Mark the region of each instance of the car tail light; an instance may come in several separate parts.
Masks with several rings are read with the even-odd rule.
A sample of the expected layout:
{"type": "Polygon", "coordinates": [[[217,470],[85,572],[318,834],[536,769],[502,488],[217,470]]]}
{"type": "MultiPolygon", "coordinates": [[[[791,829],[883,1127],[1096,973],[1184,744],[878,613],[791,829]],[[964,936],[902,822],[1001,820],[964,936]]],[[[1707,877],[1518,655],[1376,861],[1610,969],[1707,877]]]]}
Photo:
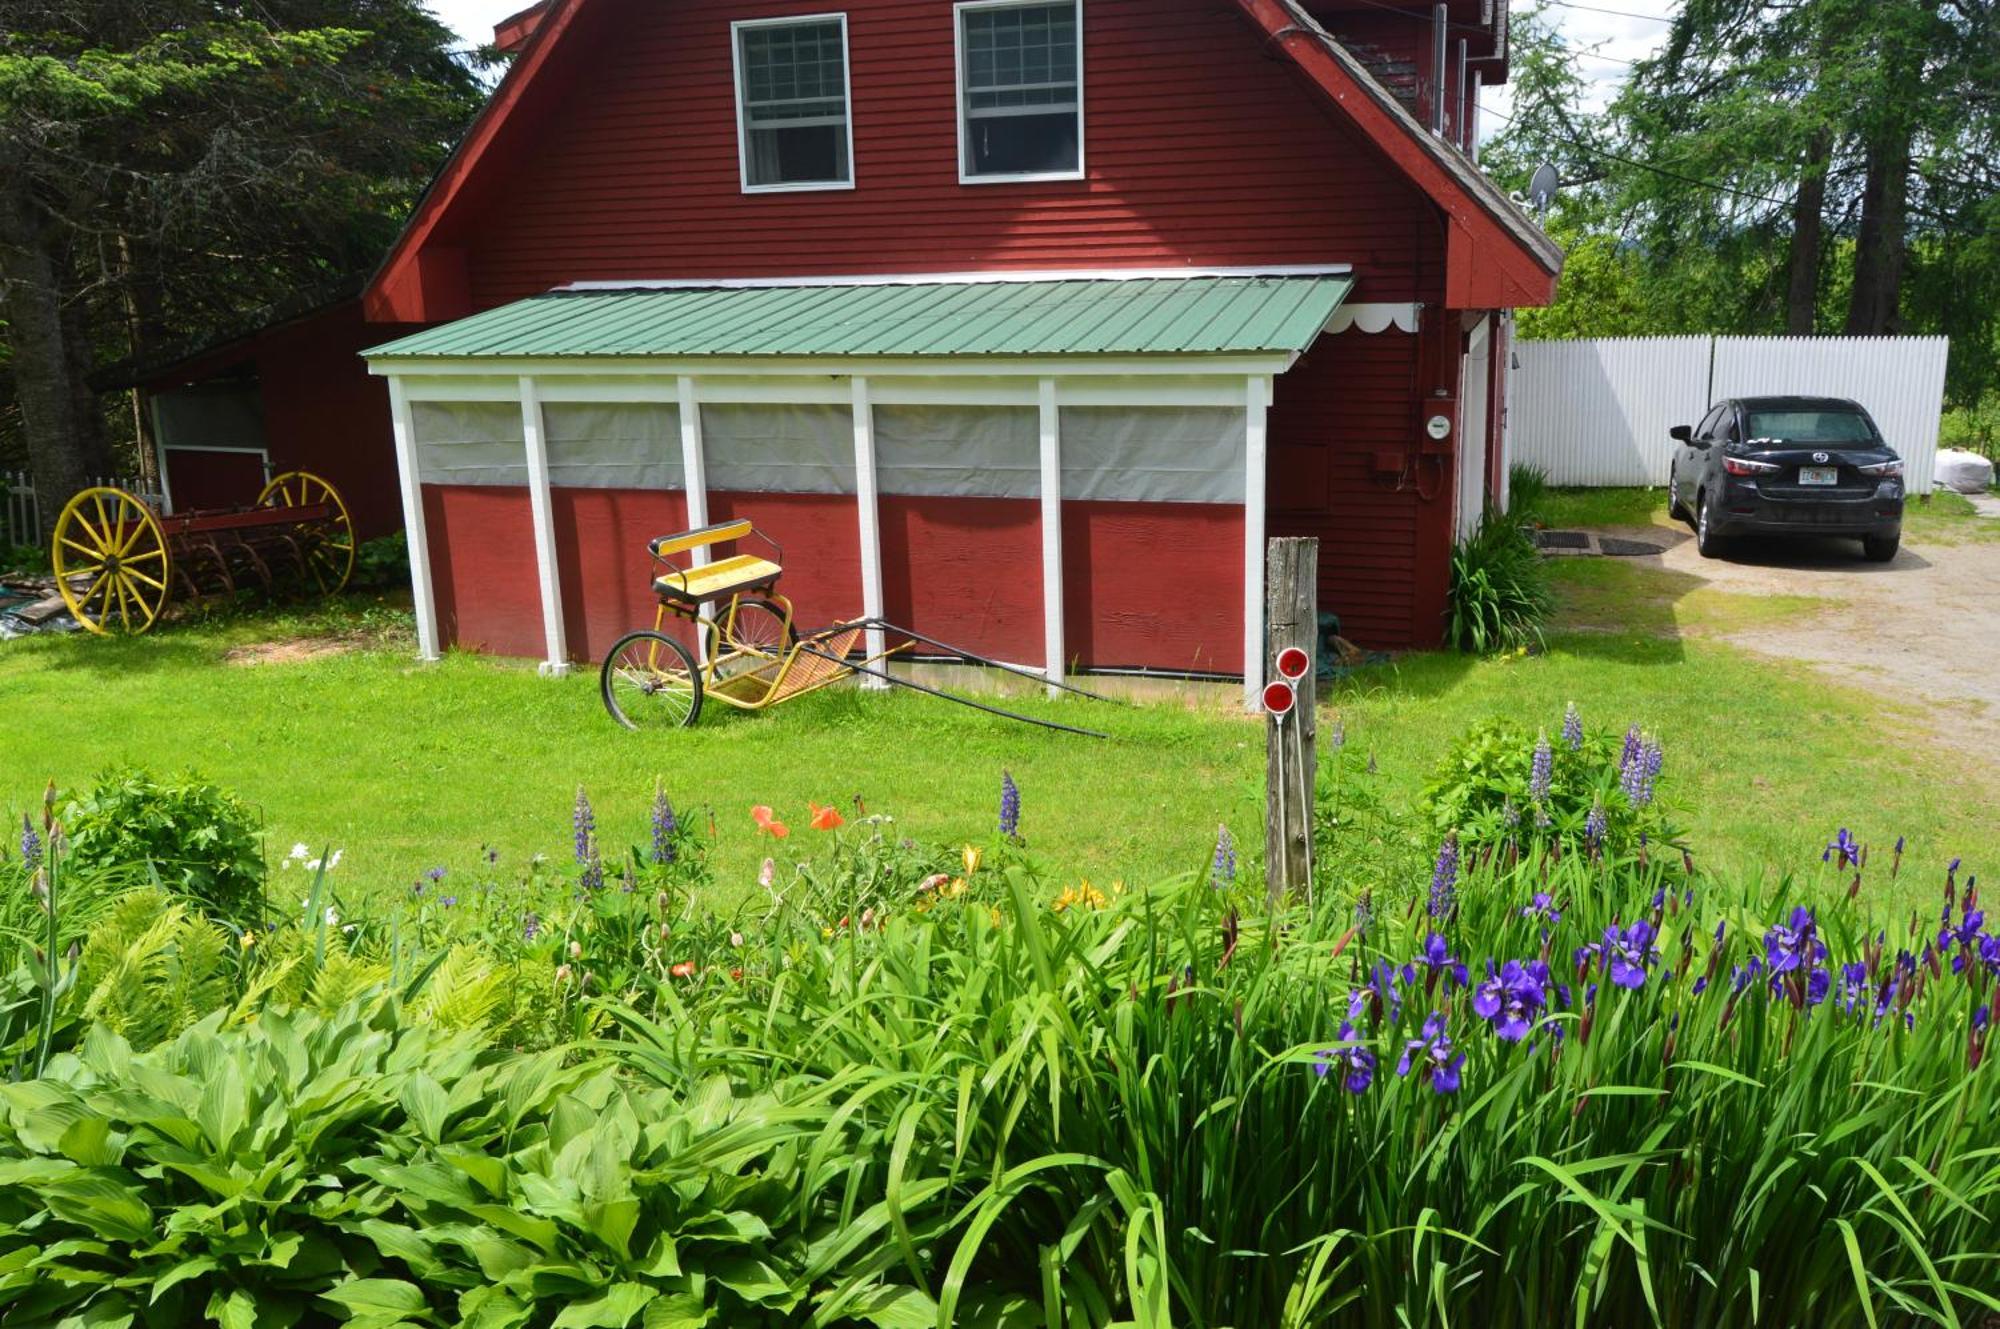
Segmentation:
{"type": "Polygon", "coordinates": [[[1781,466],[1777,464],[1753,461],[1731,457],[1723,457],[1722,462],[1725,473],[1735,476],[1748,476],[1774,474],[1781,470],[1781,466]]]}
{"type": "Polygon", "coordinates": [[[1861,466],[1857,468],[1861,475],[1873,478],[1890,478],[1903,476],[1903,464],[1900,459],[1886,462],[1861,466]]]}

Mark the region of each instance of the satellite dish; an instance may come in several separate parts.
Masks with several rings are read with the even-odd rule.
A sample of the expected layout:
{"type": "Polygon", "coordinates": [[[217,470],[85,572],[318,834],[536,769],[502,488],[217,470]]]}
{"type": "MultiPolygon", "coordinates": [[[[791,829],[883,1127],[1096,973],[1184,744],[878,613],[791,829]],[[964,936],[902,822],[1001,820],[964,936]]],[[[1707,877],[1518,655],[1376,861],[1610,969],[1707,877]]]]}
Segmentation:
{"type": "Polygon", "coordinates": [[[1538,214],[1546,212],[1549,204],[1556,195],[1560,182],[1558,174],[1552,164],[1545,162],[1536,168],[1531,178],[1528,189],[1529,201],[1538,214]]]}

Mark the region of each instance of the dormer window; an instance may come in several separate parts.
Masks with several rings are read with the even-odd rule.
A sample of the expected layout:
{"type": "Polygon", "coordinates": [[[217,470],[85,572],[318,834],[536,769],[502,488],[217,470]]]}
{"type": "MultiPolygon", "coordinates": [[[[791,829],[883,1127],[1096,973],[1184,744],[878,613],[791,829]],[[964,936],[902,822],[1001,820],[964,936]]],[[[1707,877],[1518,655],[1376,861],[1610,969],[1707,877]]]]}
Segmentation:
{"type": "Polygon", "coordinates": [[[732,23],[737,92],[740,170],[745,193],[853,187],[852,144],[845,14],[830,14],[732,23]]]}
{"type": "Polygon", "coordinates": [[[1083,176],[1081,0],[967,0],[956,8],[961,182],[987,182],[1078,179],[1083,176]]]}

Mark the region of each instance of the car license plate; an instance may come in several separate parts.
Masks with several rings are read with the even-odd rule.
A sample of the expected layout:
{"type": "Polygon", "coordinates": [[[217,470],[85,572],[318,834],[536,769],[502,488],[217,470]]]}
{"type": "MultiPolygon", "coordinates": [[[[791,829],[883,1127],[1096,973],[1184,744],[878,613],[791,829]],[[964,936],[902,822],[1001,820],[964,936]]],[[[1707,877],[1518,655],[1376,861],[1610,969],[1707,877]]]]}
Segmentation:
{"type": "Polygon", "coordinates": [[[1837,467],[1801,467],[1799,473],[1799,484],[1804,485],[1824,485],[1829,486],[1838,484],[1839,473],[1837,467]]]}

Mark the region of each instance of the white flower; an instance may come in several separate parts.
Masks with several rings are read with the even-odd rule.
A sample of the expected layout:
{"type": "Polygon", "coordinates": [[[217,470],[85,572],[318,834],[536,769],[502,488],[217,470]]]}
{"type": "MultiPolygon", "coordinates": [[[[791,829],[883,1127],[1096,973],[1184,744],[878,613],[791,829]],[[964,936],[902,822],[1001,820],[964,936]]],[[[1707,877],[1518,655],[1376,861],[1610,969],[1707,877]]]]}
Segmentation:
{"type": "Polygon", "coordinates": [[[340,863],[345,850],[336,848],[333,852],[328,864],[329,869],[337,867],[340,863]]]}
{"type": "Polygon", "coordinates": [[[324,922],[328,927],[338,926],[340,919],[336,908],[332,906],[328,906],[325,910],[324,915],[324,922]]]}
{"type": "Polygon", "coordinates": [[[309,855],[310,851],[307,845],[300,843],[295,843],[288,856],[290,860],[305,860],[309,855]]]}

